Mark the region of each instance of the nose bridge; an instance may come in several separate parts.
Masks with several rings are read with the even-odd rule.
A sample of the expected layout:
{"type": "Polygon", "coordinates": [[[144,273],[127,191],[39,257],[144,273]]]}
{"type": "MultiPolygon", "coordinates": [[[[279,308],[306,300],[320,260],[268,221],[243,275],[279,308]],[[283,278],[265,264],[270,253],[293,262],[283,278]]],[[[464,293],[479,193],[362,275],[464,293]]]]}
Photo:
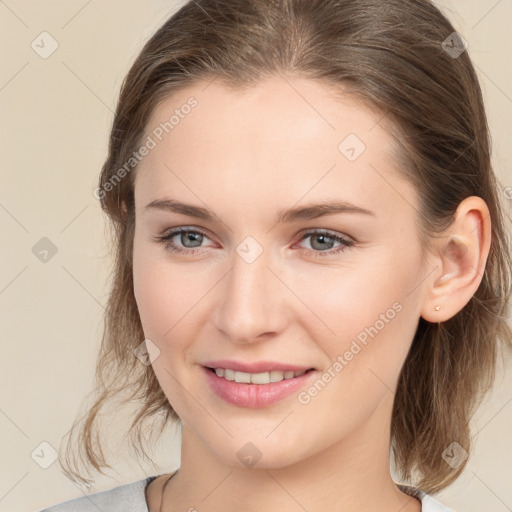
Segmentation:
{"type": "Polygon", "coordinates": [[[241,342],[249,342],[264,334],[276,333],[280,328],[279,322],[283,317],[283,303],[276,276],[267,267],[270,263],[267,252],[263,252],[252,261],[243,250],[248,247],[242,243],[233,254],[231,270],[226,277],[224,285],[221,291],[215,314],[216,327],[225,333],[232,341],[241,342]]]}

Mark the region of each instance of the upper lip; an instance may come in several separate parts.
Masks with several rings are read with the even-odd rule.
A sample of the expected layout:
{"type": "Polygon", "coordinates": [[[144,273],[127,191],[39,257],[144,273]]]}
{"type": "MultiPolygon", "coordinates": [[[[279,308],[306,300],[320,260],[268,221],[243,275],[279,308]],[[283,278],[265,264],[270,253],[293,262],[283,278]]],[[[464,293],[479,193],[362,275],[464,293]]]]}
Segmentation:
{"type": "Polygon", "coordinates": [[[299,372],[298,371],[313,369],[311,366],[303,366],[270,361],[261,361],[249,363],[232,360],[218,360],[214,361],[208,361],[202,364],[205,366],[212,368],[218,368],[231,369],[237,371],[249,373],[258,373],[269,372],[273,370],[282,371],[284,372],[289,371],[299,372]]]}

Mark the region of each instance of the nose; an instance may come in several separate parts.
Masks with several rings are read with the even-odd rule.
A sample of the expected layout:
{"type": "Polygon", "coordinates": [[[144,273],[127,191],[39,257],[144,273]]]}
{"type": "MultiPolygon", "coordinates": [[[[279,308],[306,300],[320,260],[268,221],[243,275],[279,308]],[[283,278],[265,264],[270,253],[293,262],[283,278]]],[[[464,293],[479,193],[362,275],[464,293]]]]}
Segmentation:
{"type": "Polygon", "coordinates": [[[235,252],[233,256],[232,267],[223,280],[217,291],[217,299],[213,320],[217,328],[232,341],[238,343],[249,343],[255,341],[261,341],[282,332],[287,322],[285,288],[284,284],[277,277],[275,271],[269,268],[269,262],[264,251],[255,261],[248,263],[235,252]]]}

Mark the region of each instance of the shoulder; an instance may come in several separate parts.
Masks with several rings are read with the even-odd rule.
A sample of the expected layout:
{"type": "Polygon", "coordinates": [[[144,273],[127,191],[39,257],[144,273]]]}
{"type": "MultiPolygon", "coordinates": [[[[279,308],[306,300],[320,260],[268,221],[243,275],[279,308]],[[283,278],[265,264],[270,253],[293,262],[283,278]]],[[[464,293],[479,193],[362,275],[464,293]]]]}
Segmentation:
{"type": "Polygon", "coordinates": [[[423,491],[414,487],[402,484],[397,484],[400,490],[405,493],[418,498],[421,502],[422,506],[422,512],[455,512],[453,509],[449,508],[438,501],[430,495],[427,494],[423,491]]]}
{"type": "Polygon", "coordinates": [[[77,498],[58,503],[38,512],[98,512],[99,509],[103,512],[148,512],[148,509],[145,494],[145,489],[156,477],[152,476],[130,483],[121,485],[108,490],[92,494],[81,496],[77,498]]]}

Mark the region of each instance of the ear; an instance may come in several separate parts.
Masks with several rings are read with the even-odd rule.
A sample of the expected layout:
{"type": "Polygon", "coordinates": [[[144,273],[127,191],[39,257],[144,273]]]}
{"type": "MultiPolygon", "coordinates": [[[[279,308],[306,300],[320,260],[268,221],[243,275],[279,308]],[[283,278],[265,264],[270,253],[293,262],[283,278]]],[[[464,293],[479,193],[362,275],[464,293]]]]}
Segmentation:
{"type": "Polygon", "coordinates": [[[435,250],[431,260],[437,272],[431,272],[430,279],[426,284],[427,288],[421,312],[421,316],[426,320],[433,323],[441,322],[447,320],[463,309],[477,290],[482,280],[491,244],[491,223],[489,211],[487,205],[483,199],[477,196],[470,196],[462,201],[457,208],[454,220],[435,245],[435,250]],[[440,306],[439,311],[434,308],[440,306]]]}

